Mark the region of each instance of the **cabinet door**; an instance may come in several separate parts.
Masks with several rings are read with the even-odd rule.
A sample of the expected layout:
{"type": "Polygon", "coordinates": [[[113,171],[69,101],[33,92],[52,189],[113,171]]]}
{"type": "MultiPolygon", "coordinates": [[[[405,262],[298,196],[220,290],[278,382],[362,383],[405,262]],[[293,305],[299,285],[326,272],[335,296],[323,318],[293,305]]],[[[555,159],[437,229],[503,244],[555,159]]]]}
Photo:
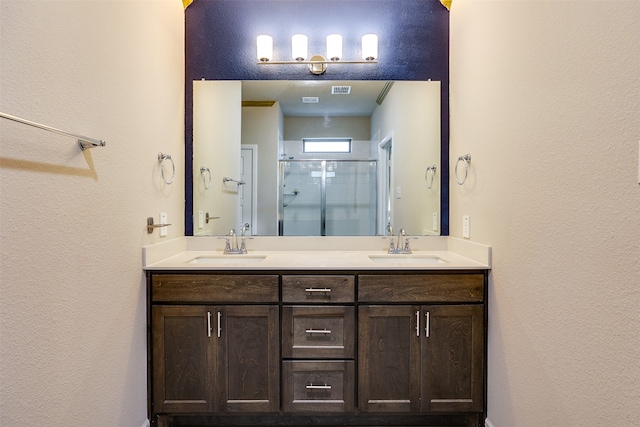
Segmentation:
{"type": "Polygon", "coordinates": [[[483,307],[479,305],[435,305],[423,307],[425,330],[422,345],[422,392],[423,396],[422,411],[433,412],[470,412],[483,410],[484,378],[483,374],[484,352],[483,307]]]}
{"type": "Polygon", "coordinates": [[[221,412],[273,412],[279,410],[279,389],[280,374],[279,351],[279,315],[278,306],[224,306],[216,307],[216,319],[218,326],[219,343],[217,352],[219,387],[217,391],[221,412]]]}
{"type": "Polygon", "coordinates": [[[152,311],[153,321],[152,341],[153,373],[152,380],[154,412],[191,413],[214,411],[212,388],[215,381],[215,355],[209,343],[208,316],[209,312],[205,306],[153,306],[152,311]]]}
{"type": "Polygon", "coordinates": [[[359,411],[364,412],[418,412],[420,408],[420,331],[418,326],[421,309],[417,306],[361,306],[359,310],[359,376],[358,380],[359,400],[359,411]]]}

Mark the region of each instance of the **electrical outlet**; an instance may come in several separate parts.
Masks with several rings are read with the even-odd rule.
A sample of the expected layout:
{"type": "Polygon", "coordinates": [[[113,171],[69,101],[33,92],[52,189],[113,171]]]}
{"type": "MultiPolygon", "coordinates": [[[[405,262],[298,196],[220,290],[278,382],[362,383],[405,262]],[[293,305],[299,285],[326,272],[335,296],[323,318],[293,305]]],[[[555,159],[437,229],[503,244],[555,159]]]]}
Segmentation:
{"type": "MultiPolygon", "coordinates": [[[[166,213],[160,213],[159,218],[159,224],[168,224],[168,220],[167,215],[166,213]]],[[[167,227],[160,227],[159,229],[159,233],[160,237],[168,236],[168,232],[167,227]]]]}
{"type": "Polygon", "coordinates": [[[433,221],[432,225],[433,231],[438,231],[438,224],[439,226],[438,218],[438,214],[439,213],[435,212],[433,214],[433,221]]]}
{"type": "Polygon", "coordinates": [[[204,215],[203,211],[199,210],[198,213],[198,228],[201,229],[204,227],[204,215]]]}
{"type": "Polygon", "coordinates": [[[464,217],[463,215],[463,227],[462,234],[463,238],[470,238],[470,217],[469,215],[465,215],[464,217]]]}

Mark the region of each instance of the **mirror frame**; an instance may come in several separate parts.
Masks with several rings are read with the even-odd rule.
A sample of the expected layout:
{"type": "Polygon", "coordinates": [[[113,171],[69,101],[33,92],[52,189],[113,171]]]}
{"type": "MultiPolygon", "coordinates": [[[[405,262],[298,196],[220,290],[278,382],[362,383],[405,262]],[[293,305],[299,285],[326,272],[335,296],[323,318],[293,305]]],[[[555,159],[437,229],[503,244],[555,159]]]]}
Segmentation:
{"type": "Polygon", "coordinates": [[[441,169],[440,236],[449,235],[449,11],[437,1],[402,0],[402,7],[398,7],[398,0],[317,0],[313,2],[302,2],[295,0],[200,0],[191,4],[185,11],[185,236],[193,236],[193,80],[217,80],[437,80],[441,81],[441,169]],[[303,66],[294,65],[272,66],[258,66],[255,56],[255,41],[258,34],[271,34],[274,40],[274,60],[286,60],[290,47],[291,34],[303,32],[309,36],[309,53],[324,52],[324,39],[330,31],[343,34],[343,50],[345,59],[357,59],[361,34],[376,33],[379,38],[379,59],[376,65],[332,65],[323,75],[313,75],[303,66]]]}

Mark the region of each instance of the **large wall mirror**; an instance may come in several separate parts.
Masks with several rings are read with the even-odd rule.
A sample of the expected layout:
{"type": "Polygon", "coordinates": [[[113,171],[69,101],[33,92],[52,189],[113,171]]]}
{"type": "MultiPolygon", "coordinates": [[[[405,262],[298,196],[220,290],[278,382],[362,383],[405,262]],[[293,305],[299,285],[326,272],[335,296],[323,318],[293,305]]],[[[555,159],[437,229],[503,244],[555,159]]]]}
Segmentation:
{"type": "Polygon", "coordinates": [[[340,235],[384,235],[404,228],[411,235],[448,235],[448,146],[449,134],[448,45],[449,19],[447,10],[436,1],[412,0],[321,0],[314,2],[279,0],[198,0],[185,10],[186,45],[185,114],[186,169],[185,235],[226,235],[231,228],[253,235],[295,235],[299,236],[340,235]],[[300,65],[256,65],[256,35],[272,34],[276,59],[289,55],[291,34],[307,33],[310,53],[323,52],[325,33],[343,33],[345,57],[357,57],[360,34],[377,33],[379,38],[379,57],[377,65],[331,65],[323,75],[314,75],[300,65]]]}
{"type": "Polygon", "coordinates": [[[193,82],[193,180],[194,235],[224,235],[232,228],[254,235],[318,236],[385,235],[402,228],[410,235],[438,235],[440,227],[440,81],[287,81],[267,80],[233,81],[205,80],[193,82]]]}

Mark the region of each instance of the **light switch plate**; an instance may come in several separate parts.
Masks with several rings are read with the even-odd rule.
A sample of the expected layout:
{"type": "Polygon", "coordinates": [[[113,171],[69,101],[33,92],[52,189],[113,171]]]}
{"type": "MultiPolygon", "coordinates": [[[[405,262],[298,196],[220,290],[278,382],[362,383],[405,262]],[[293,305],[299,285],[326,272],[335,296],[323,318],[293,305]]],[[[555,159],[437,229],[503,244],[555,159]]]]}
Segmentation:
{"type": "Polygon", "coordinates": [[[469,215],[465,215],[464,217],[463,215],[463,228],[462,232],[463,238],[470,238],[470,217],[469,215]]]}
{"type": "MultiPolygon", "coordinates": [[[[159,218],[159,224],[168,224],[167,213],[160,213],[159,218]]],[[[160,227],[159,230],[160,237],[162,237],[167,236],[168,232],[168,231],[167,227],[160,227]]]]}
{"type": "Polygon", "coordinates": [[[198,213],[198,228],[201,229],[204,227],[204,215],[203,211],[199,210],[198,213]]]}
{"type": "Polygon", "coordinates": [[[433,221],[432,225],[433,231],[438,231],[438,224],[439,226],[438,218],[438,214],[439,213],[435,212],[433,214],[433,221]]]}

